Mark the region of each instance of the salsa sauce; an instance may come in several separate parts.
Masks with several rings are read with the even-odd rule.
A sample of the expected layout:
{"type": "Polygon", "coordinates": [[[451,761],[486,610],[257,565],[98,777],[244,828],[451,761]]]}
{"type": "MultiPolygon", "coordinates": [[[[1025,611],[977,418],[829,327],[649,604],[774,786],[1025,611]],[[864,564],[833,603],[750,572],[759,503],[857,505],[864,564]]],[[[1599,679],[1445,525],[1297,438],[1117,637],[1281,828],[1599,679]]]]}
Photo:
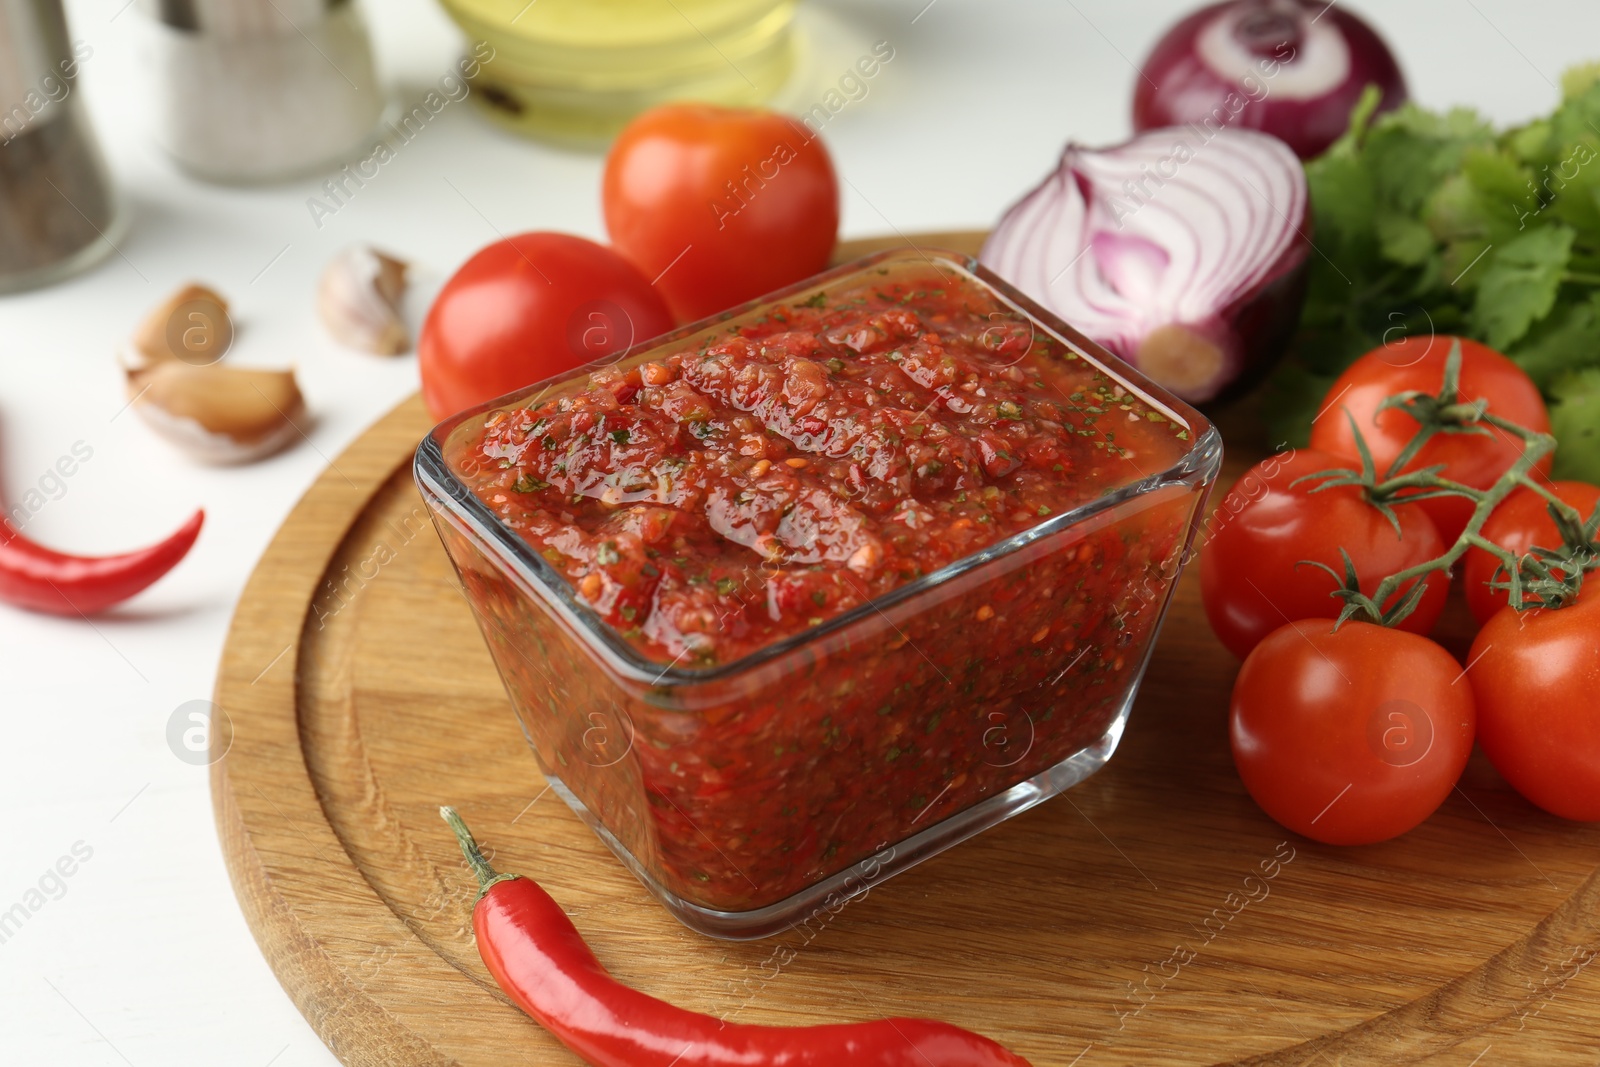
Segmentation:
{"type": "MultiPolygon", "coordinates": [[[[663,669],[721,667],[1130,483],[1170,470],[1192,447],[1187,429],[1133,396],[1105,372],[1042,331],[952,262],[904,258],[833,281],[825,290],[736,318],[460,426],[445,444],[445,458],[469,491],[546,559],[605,623],[663,669]]],[[[1132,695],[1207,484],[1197,478],[1142,491],[1088,519],[1048,532],[899,603],[885,603],[759,667],[647,686],[615,677],[583,636],[523,589],[513,569],[460,524],[438,525],[540,764],[663,899],[728,913],[750,912],[800,895],[947,819],[947,835],[963,836],[959,814],[1101,742],[1132,695]]]]}
{"type": "Polygon", "coordinates": [[[456,451],[452,463],[481,501],[566,577],[583,601],[649,659],[697,668],[730,663],[1177,461],[1188,434],[963,276],[931,264],[876,275],[706,332],[640,365],[595,370],[580,387],[493,414],[456,451]]]}

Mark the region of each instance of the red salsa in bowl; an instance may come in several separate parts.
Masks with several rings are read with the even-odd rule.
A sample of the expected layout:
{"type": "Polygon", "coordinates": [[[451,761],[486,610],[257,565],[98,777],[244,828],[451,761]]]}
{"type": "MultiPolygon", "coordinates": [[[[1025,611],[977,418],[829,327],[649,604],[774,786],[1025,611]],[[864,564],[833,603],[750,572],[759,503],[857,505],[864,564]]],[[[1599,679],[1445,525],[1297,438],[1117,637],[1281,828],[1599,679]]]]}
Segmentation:
{"type": "Polygon", "coordinates": [[[758,937],[831,898],[846,895],[1082,779],[1113,749],[1221,450],[1202,419],[960,257],[889,252],[669,337],[610,365],[585,368],[444,424],[419,449],[417,475],[530,741],[558,790],[682,920],[709,933],[758,937]]]}

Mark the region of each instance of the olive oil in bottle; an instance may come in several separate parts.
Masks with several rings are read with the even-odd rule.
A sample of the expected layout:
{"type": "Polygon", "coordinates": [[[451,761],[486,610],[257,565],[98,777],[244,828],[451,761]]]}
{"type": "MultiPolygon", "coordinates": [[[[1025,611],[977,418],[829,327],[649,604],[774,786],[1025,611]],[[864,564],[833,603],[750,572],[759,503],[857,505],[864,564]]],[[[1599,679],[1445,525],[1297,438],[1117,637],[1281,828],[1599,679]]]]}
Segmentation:
{"type": "Polygon", "coordinates": [[[782,86],[792,68],[791,28],[796,0],[441,0],[471,39],[483,42],[476,53],[486,57],[472,85],[480,102],[500,121],[531,136],[574,142],[605,140],[640,110],[666,101],[690,99],[744,106],[762,103],[782,86]]]}

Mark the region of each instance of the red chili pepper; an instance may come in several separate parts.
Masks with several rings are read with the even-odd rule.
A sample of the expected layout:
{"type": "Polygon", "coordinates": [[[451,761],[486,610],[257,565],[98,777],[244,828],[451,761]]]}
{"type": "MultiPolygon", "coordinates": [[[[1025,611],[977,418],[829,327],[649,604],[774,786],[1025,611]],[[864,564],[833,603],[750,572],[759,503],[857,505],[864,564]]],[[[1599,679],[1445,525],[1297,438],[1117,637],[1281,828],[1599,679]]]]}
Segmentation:
{"type": "Polygon", "coordinates": [[[1030,1067],[1027,1061],[987,1038],[946,1023],[922,1019],[895,1018],[862,1023],[797,1027],[775,1027],[735,1024],[677,1008],[620,984],[603,968],[559,906],[535,882],[521,876],[495,873],[457,813],[446,806],[440,812],[453,829],[482,887],[473,917],[478,949],[490,973],[509,996],[571,1050],[596,1067],[960,1067],[1030,1067]]]}
{"type": "Polygon", "coordinates": [[[186,555],[197,538],[205,513],[198,510],[182,527],[164,541],[138,551],[107,557],[82,557],[55,552],[25,538],[0,515],[0,601],[41,612],[65,615],[89,615],[129,598],[162,577],[186,555]]]}

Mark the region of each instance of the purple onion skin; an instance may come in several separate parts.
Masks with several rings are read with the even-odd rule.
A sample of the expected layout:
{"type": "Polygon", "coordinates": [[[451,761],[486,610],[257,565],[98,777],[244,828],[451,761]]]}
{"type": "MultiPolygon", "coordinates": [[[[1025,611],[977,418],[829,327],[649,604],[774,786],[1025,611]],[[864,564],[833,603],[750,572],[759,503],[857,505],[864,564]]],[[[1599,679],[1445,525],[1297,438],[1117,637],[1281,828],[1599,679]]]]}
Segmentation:
{"type": "MultiPolygon", "coordinates": [[[[1271,77],[1258,79],[1267,95],[1252,100],[1242,84],[1214,73],[1197,55],[1195,46],[1202,30],[1217,16],[1230,8],[1272,8],[1270,0],[1228,0],[1205,7],[1179,22],[1160,40],[1142,65],[1132,104],[1135,131],[1202,122],[1215,116],[1227,117],[1227,125],[1261,130],[1285,141],[1305,161],[1317,157],[1348,130],[1350,116],[1367,84],[1377,85],[1382,93],[1378,112],[1399,108],[1410,98],[1402,72],[1387,45],[1367,23],[1337,5],[1329,6],[1322,0],[1290,0],[1313,16],[1322,11],[1320,21],[1329,23],[1345,37],[1350,53],[1350,71],[1342,83],[1324,96],[1305,100],[1291,100],[1273,96],[1271,77]],[[1232,93],[1249,102],[1232,117],[1225,102],[1232,93]]],[[[1274,55],[1271,49],[1260,53],[1265,59],[1274,55]]]]}
{"type": "Polygon", "coordinates": [[[1129,349],[1113,339],[1096,338],[1110,353],[1138,368],[1187,402],[1211,408],[1235,400],[1261,383],[1283,357],[1297,331],[1310,280],[1310,249],[1312,245],[1312,216],[1309,201],[1299,227],[1299,237],[1269,278],[1200,322],[1167,323],[1216,345],[1222,356],[1221,367],[1205,381],[1180,386],[1144,364],[1139,349],[1129,349]]]}
{"type": "Polygon", "coordinates": [[[1184,386],[1162,381],[1163,376],[1153,368],[1142,365],[1141,353],[1114,342],[1101,344],[1123,360],[1140,369],[1186,401],[1208,409],[1225,404],[1245,394],[1263,381],[1284,355],[1298,327],[1309,283],[1310,218],[1300,229],[1308,238],[1297,243],[1281,271],[1203,321],[1171,324],[1203,339],[1222,352],[1222,364],[1208,380],[1184,386]]]}
{"type": "MultiPolygon", "coordinates": [[[[1298,327],[1309,284],[1310,245],[1308,240],[1299,245],[1299,260],[1288,271],[1279,274],[1253,293],[1247,294],[1218,316],[1229,335],[1223,346],[1232,358],[1232,377],[1208,396],[1195,396],[1194,401],[1209,406],[1224,404],[1250,391],[1264,379],[1285,353],[1298,327]]],[[[1310,237],[1310,218],[1301,229],[1310,237]]]]}

